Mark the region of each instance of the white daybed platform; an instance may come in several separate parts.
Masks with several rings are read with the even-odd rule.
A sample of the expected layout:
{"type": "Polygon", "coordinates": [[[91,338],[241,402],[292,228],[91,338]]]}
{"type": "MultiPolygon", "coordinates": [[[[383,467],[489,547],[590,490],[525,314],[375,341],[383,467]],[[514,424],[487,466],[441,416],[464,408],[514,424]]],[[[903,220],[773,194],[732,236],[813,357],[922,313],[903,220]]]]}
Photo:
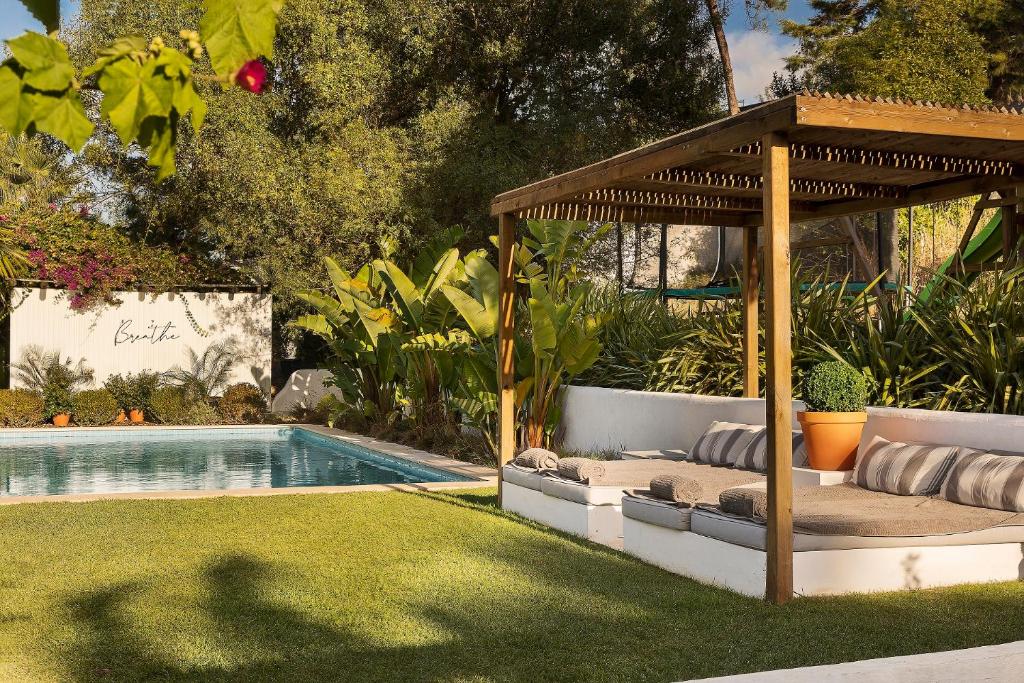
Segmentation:
{"type": "MultiPolygon", "coordinates": [[[[802,596],[902,590],[1020,579],[1024,577],[1024,527],[1006,527],[949,536],[864,538],[794,534],[794,593],[802,596]]],[[[662,520],[657,524],[649,521],[657,514],[668,517],[674,511],[667,506],[655,514],[640,507],[653,508],[657,505],[627,498],[623,505],[623,551],[644,561],[681,575],[755,597],[764,597],[766,567],[765,526],[706,510],[695,510],[688,516],[689,529],[671,528],[662,520]]]]}

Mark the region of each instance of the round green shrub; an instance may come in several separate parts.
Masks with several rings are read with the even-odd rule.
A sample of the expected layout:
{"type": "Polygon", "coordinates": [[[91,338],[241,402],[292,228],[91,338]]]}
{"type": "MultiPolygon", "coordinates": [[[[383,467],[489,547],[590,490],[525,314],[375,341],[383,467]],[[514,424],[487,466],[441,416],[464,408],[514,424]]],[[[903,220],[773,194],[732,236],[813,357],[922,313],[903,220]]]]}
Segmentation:
{"type": "Polygon", "coordinates": [[[264,421],[267,411],[267,401],[261,390],[252,383],[238,383],[227,388],[217,404],[217,411],[226,423],[258,423],[264,421]]]}
{"type": "Polygon", "coordinates": [[[15,389],[11,390],[0,390],[0,424],[6,427],[30,427],[40,425],[45,420],[43,398],[39,393],[24,389],[15,389]]]}
{"type": "Polygon", "coordinates": [[[804,379],[803,397],[809,412],[860,412],[864,410],[867,402],[867,384],[864,376],[846,362],[831,361],[818,364],[813,367],[804,379]]]}
{"type": "Polygon", "coordinates": [[[216,424],[220,422],[217,412],[207,402],[196,400],[192,394],[182,387],[165,386],[157,388],[153,393],[150,402],[150,413],[153,419],[163,424],[184,425],[203,425],[216,424]]]}
{"type": "Polygon", "coordinates": [[[72,392],[69,388],[56,383],[46,387],[43,393],[43,407],[44,417],[48,420],[59,414],[67,413],[68,414],[72,413],[74,407],[73,402],[72,392]]]}
{"type": "Polygon", "coordinates": [[[99,426],[106,425],[112,422],[121,408],[109,390],[105,389],[94,389],[77,392],[73,396],[73,417],[76,423],[83,426],[99,426]]]}

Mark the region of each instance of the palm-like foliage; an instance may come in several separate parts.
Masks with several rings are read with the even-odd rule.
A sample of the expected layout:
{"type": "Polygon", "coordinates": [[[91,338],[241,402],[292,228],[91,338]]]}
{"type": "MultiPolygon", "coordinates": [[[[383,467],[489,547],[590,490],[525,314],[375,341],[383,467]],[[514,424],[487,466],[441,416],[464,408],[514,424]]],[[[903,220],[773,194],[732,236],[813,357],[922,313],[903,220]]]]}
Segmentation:
{"type": "Polygon", "coordinates": [[[12,368],[18,371],[17,380],[24,387],[32,391],[44,393],[50,388],[56,386],[69,392],[87,384],[93,380],[94,371],[86,366],[84,359],[75,362],[70,357],[62,359],[59,352],[45,350],[41,347],[33,345],[25,348],[20,361],[12,364],[12,368]]]}
{"type": "Polygon", "coordinates": [[[205,402],[226,385],[230,377],[231,370],[235,363],[236,350],[230,343],[214,343],[200,354],[189,348],[189,362],[187,368],[176,367],[164,374],[168,384],[184,389],[191,398],[205,402]]]}

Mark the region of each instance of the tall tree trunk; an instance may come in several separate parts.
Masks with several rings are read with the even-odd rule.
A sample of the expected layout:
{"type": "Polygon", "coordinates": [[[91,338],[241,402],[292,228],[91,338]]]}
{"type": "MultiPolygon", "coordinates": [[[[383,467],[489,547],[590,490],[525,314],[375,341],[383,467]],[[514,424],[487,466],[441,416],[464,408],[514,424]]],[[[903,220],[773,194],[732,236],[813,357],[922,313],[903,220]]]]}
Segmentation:
{"type": "Polygon", "coordinates": [[[881,270],[885,271],[885,281],[899,284],[901,280],[901,261],[899,249],[899,235],[896,225],[896,214],[895,209],[880,211],[879,232],[879,265],[881,270]]]}
{"type": "Polygon", "coordinates": [[[718,0],[705,0],[720,56],[723,69],[728,106],[730,115],[739,114],[739,106],[736,94],[733,70],[724,28],[724,24],[718,0]]]}

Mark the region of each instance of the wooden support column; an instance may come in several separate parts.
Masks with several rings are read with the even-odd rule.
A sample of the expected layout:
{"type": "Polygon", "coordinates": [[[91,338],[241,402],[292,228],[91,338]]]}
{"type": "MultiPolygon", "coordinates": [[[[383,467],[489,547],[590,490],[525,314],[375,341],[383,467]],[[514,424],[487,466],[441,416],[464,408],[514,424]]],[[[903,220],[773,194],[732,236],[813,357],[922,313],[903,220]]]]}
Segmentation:
{"type": "MultiPolygon", "coordinates": [[[[1018,224],[1017,203],[1001,206],[1001,220],[1003,231],[1003,249],[1002,260],[1004,267],[1014,265],[1016,260],[1016,249],[1019,236],[1017,230],[1018,224]]],[[[1000,193],[1005,200],[1016,196],[1016,188],[1011,188],[1000,193]]]]}
{"type": "Polygon", "coordinates": [[[768,495],[766,600],[780,605],[790,600],[793,594],[792,511],[792,404],[789,181],[789,148],[786,136],[770,132],[761,139],[763,152],[765,251],[766,297],[766,412],[768,439],[768,495]]]}
{"type": "Polygon", "coordinates": [[[499,490],[499,504],[502,493],[501,468],[514,457],[515,442],[514,322],[515,302],[514,255],[516,218],[514,214],[504,213],[499,216],[499,254],[498,258],[499,282],[499,316],[497,364],[499,395],[498,448],[499,490]]]}
{"type": "Polygon", "coordinates": [[[759,327],[758,314],[760,290],[759,281],[758,248],[757,250],[758,227],[743,228],[743,270],[742,274],[743,302],[743,335],[744,397],[759,397],[759,327]]]}

